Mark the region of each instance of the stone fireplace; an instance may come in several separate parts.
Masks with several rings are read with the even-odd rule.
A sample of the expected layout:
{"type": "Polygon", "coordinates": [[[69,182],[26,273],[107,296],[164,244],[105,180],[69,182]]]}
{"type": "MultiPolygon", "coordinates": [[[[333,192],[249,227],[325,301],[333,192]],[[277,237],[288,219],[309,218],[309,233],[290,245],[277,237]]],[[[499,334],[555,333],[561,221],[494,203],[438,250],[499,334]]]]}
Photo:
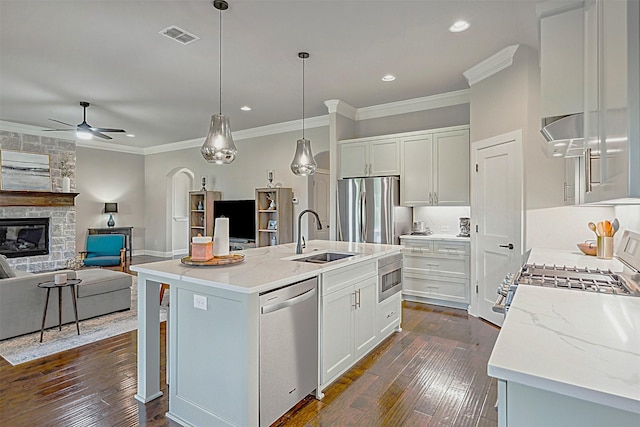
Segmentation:
{"type": "MultiPolygon", "coordinates": [[[[25,202],[18,205],[0,207],[0,222],[10,219],[30,219],[43,222],[48,219],[48,253],[33,253],[22,256],[11,257],[7,260],[12,267],[18,270],[33,272],[64,268],[67,260],[77,255],[75,245],[76,227],[75,206],[44,206],[26,197],[25,202]]],[[[22,151],[33,153],[48,154],[50,158],[50,165],[52,189],[53,194],[62,192],[62,178],[60,170],[60,160],[71,158],[71,190],[75,189],[75,170],[76,146],[74,141],[47,137],[16,132],[0,130],[0,150],[22,151]]],[[[0,230],[0,242],[3,240],[0,230]]]]}

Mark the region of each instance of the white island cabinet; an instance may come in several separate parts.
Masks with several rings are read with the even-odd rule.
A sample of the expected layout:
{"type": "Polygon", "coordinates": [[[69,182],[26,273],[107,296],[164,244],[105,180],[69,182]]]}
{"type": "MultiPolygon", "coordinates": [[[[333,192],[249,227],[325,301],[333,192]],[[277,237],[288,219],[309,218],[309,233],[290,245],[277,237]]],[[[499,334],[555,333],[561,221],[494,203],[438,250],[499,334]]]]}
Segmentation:
{"type": "MultiPolygon", "coordinates": [[[[530,426],[563,427],[569,426],[592,427],[612,426],[621,427],[640,427],[640,298],[534,286],[519,285],[488,363],[488,375],[498,379],[498,427],[515,427],[530,426]]],[[[540,250],[534,248],[527,262],[539,264],[562,264],[619,271],[621,264],[616,260],[606,261],[566,251],[540,250]]]]}
{"type": "Polygon", "coordinates": [[[319,363],[314,374],[319,381],[315,397],[322,397],[322,389],[400,326],[399,306],[391,307],[392,297],[379,304],[377,296],[377,258],[399,253],[401,246],[322,241],[307,242],[306,255],[328,251],[354,253],[351,257],[323,264],[295,261],[295,244],[290,244],[245,250],[244,262],[222,267],[199,267],[183,265],[178,259],[132,266],[138,274],[138,391],[135,399],[146,403],[160,396],[159,331],[159,312],[158,295],[161,283],[170,284],[170,306],[168,331],[169,410],[166,416],[184,426],[259,426],[260,294],[313,277],[319,277],[319,363]],[[350,359],[341,363],[327,377],[322,367],[335,361],[323,358],[338,357],[344,346],[350,359]],[[332,298],[346,294],[345,303],[332,304],[332,298]],[[344,317],[345,323],[334,321],[344,317]]]}

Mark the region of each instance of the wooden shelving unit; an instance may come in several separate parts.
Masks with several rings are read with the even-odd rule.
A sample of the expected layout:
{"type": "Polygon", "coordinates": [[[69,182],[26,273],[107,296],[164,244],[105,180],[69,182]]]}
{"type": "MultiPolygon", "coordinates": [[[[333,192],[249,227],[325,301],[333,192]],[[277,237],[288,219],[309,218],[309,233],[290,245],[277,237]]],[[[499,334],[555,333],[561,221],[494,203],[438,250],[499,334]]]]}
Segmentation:
{"type": "Polygon", "coordinates": [[[275,244],[289,243],[293,241],[293,193],[291,188],[258,188],[255,190],[256,210],[256,246],[260,247],[272,245],[275,236],[275,244]],[[275,221],[276,228],[269,227],[269,221],[275,221]],[[272,208],[275,203],[275,209],[272,208]]]}
{"type": "MultiPolygon", "coordinates": [[[[213,236],[214,226],[214,201],[222,199],[222,193],[217,191],[194,191],[189,193],[189,240],[199,234],[203,236],[213,236]]],[[[189,243],[189,253],[191,256],[191,246],[189,243]]]]}

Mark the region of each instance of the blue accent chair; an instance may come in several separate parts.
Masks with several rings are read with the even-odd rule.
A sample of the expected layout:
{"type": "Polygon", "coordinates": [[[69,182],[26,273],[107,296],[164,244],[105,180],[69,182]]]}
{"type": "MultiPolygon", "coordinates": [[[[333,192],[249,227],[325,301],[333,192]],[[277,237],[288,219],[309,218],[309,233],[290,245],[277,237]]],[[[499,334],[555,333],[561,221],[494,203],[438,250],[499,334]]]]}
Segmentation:
{"type": "Polygon", "coordinates": [[[125,236],[122,234],[97,234],[95,235],[87,235],[86,250],[81,253],[82,259],[85,266],[96,266],[100,267],[113,266],[119,266],[121,271],[125,271],[125,236]]]}

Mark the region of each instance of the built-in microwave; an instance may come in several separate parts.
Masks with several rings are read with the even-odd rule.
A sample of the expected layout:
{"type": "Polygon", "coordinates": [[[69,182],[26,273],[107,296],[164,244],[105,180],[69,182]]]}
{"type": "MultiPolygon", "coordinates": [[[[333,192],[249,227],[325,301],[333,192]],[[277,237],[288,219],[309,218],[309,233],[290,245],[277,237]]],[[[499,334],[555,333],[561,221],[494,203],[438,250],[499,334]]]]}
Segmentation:
{"type": "Polygon", "coordinates": [[[378,302],[381,302],[396,293],[401,291],[402,287],[402,253],[389,256],[378,259],[378,302]]]}

